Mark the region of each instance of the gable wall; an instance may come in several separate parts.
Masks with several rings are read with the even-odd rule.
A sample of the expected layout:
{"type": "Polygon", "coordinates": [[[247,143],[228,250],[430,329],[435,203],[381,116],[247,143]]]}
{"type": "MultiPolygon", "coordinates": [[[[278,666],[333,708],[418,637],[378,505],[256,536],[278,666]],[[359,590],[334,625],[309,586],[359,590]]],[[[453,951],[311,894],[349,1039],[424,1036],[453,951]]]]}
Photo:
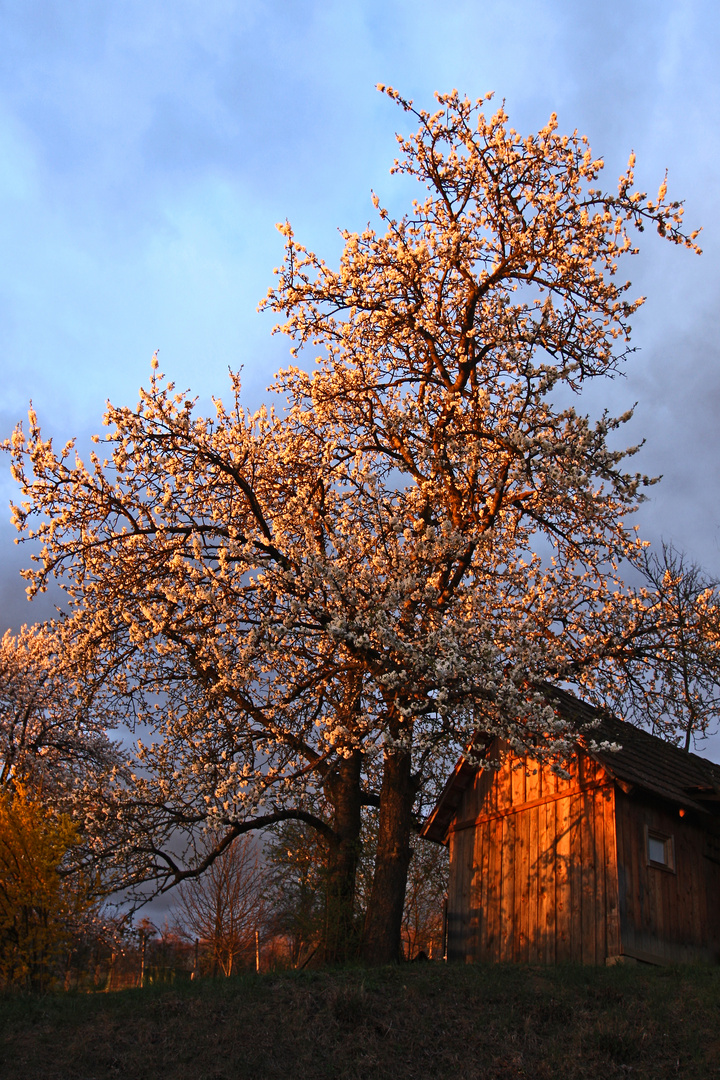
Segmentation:
{"type": "Polygon", "coordinates": [[[448,900],[448,957],[467,961],[600,963],[619,951],[614,806],[614,788],[601,767],[583,755],[570,766],[570,779],[561,779],[531,760],[509,758],[497,772],[481,772],[463,796],[450,837],[451,873],[448,900]]]}

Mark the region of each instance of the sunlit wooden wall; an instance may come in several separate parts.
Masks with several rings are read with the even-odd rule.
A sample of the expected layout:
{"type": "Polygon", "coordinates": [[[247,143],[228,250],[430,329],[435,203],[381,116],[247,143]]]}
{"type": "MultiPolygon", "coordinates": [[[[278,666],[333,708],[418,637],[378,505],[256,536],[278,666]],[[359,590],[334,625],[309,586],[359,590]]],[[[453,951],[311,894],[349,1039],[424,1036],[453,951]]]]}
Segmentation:
{"type": "Polygon", "coordinates": [[[679,809],[637,789],[627,794],[586,754],[571,765],[569,778],[560,778],[530,760],[515,757],[506,761],[499,770],[479,773],[464,795],[449,833],[451,868],[448,902],[448,959],[468,961],[600,964],[622,955],[657,962],[719,961],[720,957],[720,841],[707,832],[713,825],[697,814],[679,815],[679,809]],[[673,837],[675,855],[672,870],[648,865],[646,827],[673,837]]]}
{"type": "Polygon", "coordinates": [[[480,773],[462,801],[450,838],[452,871],[448,904],[448,957],[470,961],[600,963],[619,952],[618,889],[614,815],[614,786],[601,768],[586,757],[572,765],[570,779],[562,779],[533,762],[518,758],[506,762],[498,772],[480,773]]]}

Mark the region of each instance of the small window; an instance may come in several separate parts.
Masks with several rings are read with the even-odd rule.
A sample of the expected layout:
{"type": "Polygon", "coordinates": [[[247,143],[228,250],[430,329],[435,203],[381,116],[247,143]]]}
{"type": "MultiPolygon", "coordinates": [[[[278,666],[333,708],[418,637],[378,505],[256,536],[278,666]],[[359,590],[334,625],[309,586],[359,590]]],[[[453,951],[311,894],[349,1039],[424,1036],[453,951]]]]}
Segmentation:
{"type": "Polygon", "coordinates": [[[674,858],[674,840],[673,836],[651,829],[646,824],[645,833],[647,862],[649,866],[665,869],[671,871],[675,871],[674,858]]]}

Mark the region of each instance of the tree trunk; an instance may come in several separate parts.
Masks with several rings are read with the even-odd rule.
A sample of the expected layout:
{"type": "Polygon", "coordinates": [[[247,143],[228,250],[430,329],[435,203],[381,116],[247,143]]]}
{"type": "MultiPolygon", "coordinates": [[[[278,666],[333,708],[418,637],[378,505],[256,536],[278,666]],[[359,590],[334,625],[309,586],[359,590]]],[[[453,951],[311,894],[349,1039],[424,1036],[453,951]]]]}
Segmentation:
{"type": "Polygon", "coordinates": [[[366,918],[362,954],[367,963],[378,965],[398,962],[401,955],[401,930],[408,869],[411,856],[410,842],[413,806],[416,792],[411,770],[411,756],[406,751],[386,752],[380,800],[378,841],[374,876],[366,918]]]}
{"type": "Polygon", "coordinates": [[[357,936],[354,920],[354,907],[357,865],[359,850],[361,822],[361,780],[362,754],[357,749],[348,758],[339,758],[336,766],[324,783],[324,791],[335,812],[333,826],[338,841],[331,845],[328,855],[324,952],[324,963],[340,963],[352,958],[357,952],[357,936]]]}

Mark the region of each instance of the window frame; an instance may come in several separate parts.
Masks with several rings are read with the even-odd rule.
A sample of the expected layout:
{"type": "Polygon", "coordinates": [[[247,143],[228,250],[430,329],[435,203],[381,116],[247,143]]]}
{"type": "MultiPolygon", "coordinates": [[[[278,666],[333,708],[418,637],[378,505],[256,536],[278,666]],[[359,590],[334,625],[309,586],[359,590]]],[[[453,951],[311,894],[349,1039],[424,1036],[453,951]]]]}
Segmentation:
{"type": "Polygon", "coordinates": [[[655,828],[645,823],[644,828],[644,840],[646,863],[648,867],[676,874],[674,835],[655,828]],[[650,854],[650,843],[651,839],[660,843],[664,846],[665,860],[659,861],[652,858],[650,854]]]}

